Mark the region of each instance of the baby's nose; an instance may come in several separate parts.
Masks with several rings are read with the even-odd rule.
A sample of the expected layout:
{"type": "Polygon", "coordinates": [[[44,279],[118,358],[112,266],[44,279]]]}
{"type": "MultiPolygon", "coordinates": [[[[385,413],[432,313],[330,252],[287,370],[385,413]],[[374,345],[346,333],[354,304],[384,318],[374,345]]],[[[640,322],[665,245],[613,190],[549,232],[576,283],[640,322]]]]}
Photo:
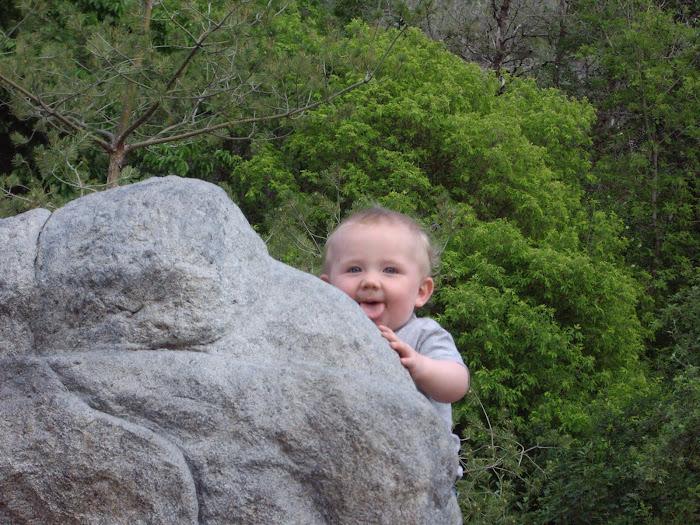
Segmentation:
{"type": "Polygon", "coordinates": [[[379,280],[374,273],[367,273],[363,279],[361,284],[363,288],[379,288],[379,280]]]}

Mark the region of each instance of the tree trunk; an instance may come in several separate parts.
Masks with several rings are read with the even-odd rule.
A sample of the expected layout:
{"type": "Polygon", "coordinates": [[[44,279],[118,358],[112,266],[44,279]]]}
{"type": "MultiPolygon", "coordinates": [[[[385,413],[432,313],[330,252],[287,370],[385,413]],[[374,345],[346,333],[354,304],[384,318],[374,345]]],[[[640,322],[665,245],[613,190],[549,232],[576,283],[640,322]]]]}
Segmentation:
{"type": "Polygon", "coordinates": [[[493,61],[493,68],[498,78],[501,78],[501,70],[504,59],[506,55],[506,39],[507,23],[509,15],[510,4],[510,0],[504,0],[500,7],[497,5],[496,0],[492,0],[491,5],[492,5],[493,15],[497,26],[497,30],[495,42],[495,53],[493,61]]]}
{"type": "Polygon", "coordinates": [[[658,147],[654,143],[651,155],[652,167],[653,171],[652,176],[651,201],[652,213],[652,226],[654,238],[654,254],[651,266],[652,277],[656,277],[660,259],[661,233],[658,222],[658,207],[659,185],[658,151],[658,147]]]}
{"type": "MultiPolygon", "coordinates": [[[[126,153],[125,146],[126,137],[125,133],[129,128],[131,119],[133,112],[133,102],[136,90],[136,84],[130,83],[125,89],[124,96],[122,102],[122,109],[117,136],[118,145],[110,153],[110,160],[107,183],[107,188],[112,188],[118,185],[119,176],[123,167],[126,153]]],[[[150,24],[153,5],[153,0],[143,0],[143,30],[148,31],[150,24]]],[[[134,63],[137,69],[141,66],[144,56],[143,50],[136,55],[134,63]]]]}
{"type": "Polygon", "coordinates": [[[117,187],[123,164],[126,152],[124,143],[121,142],[110,152],[109,157],[110,161],[108,170],[107,185],[108,189],[117,187]]]}
{"type": "Polygon", "coordinates": [[[651,223],[654,247],[652,259],[650,263],[650,272],[652,276],[652,284],[650,288],[653,292],[653,280],[657,277],[660,259],[661,233],[658,221],[659,176],[659,168],[658,164],[659,150],[659,143],[657,140],[658,133],[653,120],[650,115],[650,110],[645,96],[642,93],[642,99],[645,137],[651,150],[647,153],[651,168],[651,190],[650,194],[651,216],[651,223]]]}
{"type": "Polygon", "coordinates": [[[564,59],[565,49],[564,42],[567,36],[567,22],[566,18],[569,8],[569,2],[566,0],[560,2],[558,7],[559,13],[559,31],[555,47],[556,51],[554,63],[554,70],[552,82],[554,87],[559,88],[561,84],[561,71],[564,66],[564,59]]]}

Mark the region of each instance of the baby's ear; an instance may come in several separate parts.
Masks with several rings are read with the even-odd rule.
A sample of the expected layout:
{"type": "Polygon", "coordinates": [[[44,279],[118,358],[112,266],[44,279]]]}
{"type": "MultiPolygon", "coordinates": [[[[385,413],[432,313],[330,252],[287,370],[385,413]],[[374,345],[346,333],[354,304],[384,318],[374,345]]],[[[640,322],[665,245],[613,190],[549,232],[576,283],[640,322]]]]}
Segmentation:
{"type": "Polygon", "coordinates": [[[330,282],[329,278],[327,274],[321,274],[320,277],[321,280],[325,282],[330,284],[330,282]]]}
{"type": "Polygon", "coordinates": [[[434,283],[432,277],[426,277],[422,282],[419,287],[418,292],[415,303],[415,307],[420,307],[427,303],[433,292],[434,288],[434,283]]]}

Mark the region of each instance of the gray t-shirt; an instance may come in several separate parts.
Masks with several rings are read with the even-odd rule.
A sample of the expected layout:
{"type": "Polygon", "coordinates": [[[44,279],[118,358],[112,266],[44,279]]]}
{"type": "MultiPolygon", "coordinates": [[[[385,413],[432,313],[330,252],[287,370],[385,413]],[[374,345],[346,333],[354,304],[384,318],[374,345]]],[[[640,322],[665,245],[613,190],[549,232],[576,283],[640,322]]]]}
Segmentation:
{"type": "MultiPolygon", "coordinates": [[[[439,360],[448,360],[458,362],[466,367],[450,333],[445,330],[435,321],[429,318],[418,318],[415,314],[405,324],[395,332],[400,339],[414,348],[417,352],[428,357],[439,360]]],[[[430,402],[450,433],[452,433],[452,410],[450,403],[439,402],[422,392],[430,402]]],[[[459,453],[460,443],[458,436],[452,434],[457,453],[459,453]]],[[[459,476],[461,477],[461,468],[459,468],[459,476]]]]}

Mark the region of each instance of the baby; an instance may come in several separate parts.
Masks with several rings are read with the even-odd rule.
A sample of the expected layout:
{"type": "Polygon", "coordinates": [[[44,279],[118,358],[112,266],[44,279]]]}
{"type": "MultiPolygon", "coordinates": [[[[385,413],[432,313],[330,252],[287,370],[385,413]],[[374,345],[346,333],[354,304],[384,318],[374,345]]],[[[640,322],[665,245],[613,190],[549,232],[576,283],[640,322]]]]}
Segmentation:
{"type": "Polygon", "coordinates": [[[401,364],[406,368],[420,391],[427,397],[451,433],[452,427],[451,404],[462,398],[468,390],[470,376],[450,334],[432,319],[415,317],[414,309],[423,306],[433,294],[434,283],[430,275],[434,253],[427,235],[417,223],[405,215],[382,208],[373,208],[354,215],[343,221],[329,236],[326,246],[321,279],[340,289],[356,301],[366,314],[378,327],[382,335],[399,356],[401,364]]]}

